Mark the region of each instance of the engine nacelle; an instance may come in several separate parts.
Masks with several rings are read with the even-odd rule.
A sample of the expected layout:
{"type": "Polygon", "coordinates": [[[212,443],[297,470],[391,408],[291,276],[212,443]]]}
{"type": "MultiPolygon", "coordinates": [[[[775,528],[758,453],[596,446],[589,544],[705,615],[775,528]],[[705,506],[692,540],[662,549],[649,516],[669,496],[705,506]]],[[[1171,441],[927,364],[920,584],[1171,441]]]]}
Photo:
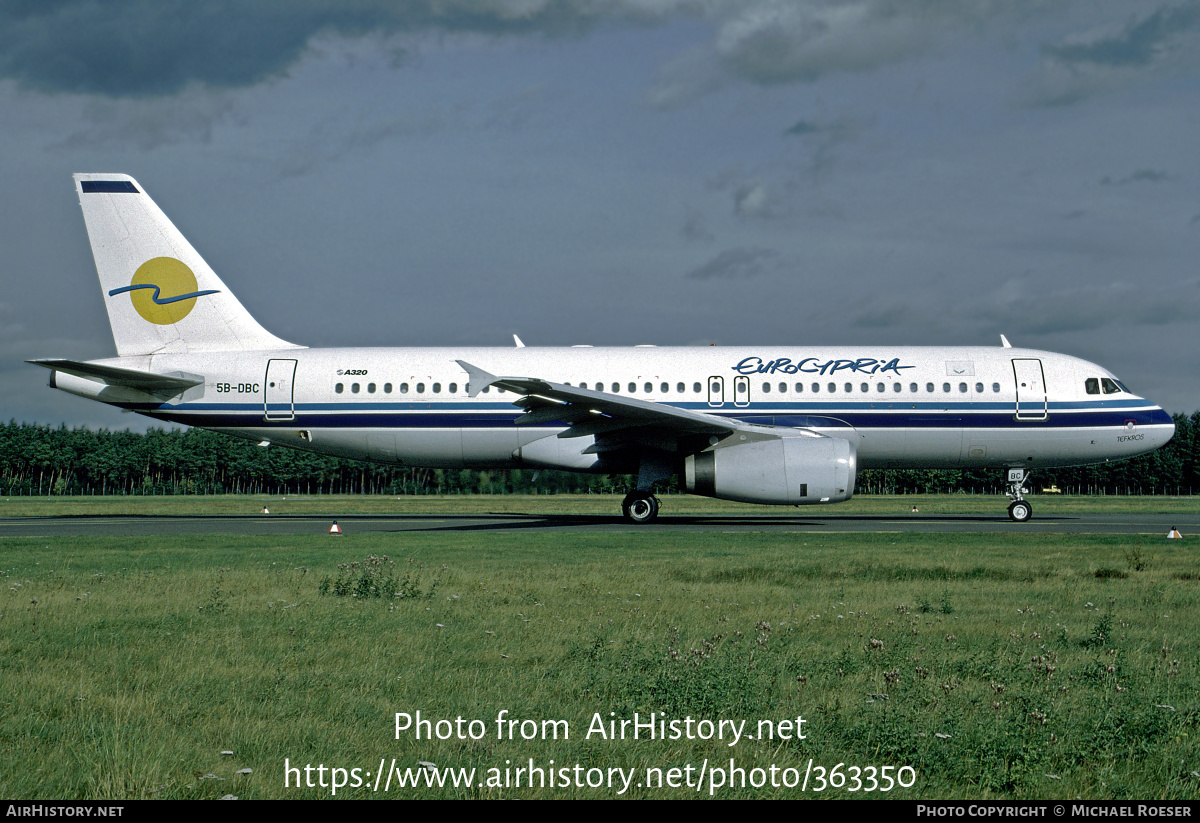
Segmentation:
{"type": "Polygon", "coordinates": [[[775,439],[724,445],[685,458],[683,475],[686,490],[694,494],[750,503],[798,505],[843,502],[852,497],[856,475],[856,447],[850,441],[834,437],[797,435],[775,439]]]}

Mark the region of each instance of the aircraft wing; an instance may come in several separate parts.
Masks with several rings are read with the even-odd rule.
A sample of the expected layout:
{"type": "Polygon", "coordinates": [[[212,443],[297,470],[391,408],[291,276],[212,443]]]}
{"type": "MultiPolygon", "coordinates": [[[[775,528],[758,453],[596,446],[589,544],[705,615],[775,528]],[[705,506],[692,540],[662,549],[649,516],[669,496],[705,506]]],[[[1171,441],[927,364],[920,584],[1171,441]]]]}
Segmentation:
{"type": "Polygon", "coordinates": [[[518,425],[560,423],[569,427],[557,436],[561,438],[596,436],[597,444],[584,452],[599,452],[626,445],[650,445],[661,448],[669,442],[687,438],[696,441],[696,451],[738,432],[746,440],[776,439],[782,435],[775,429],[659,403],[567,385],[530,377],[498,377],[462,360],[455,361],[469,374],[470,396],[475,397],[486,387],[494,385],[522,396],[514,402],[526,412],[515,420],[518,425]]]}
{"type": "Polygon", "coordinates": [[[63,359],[39,359],[26,362],[53,370],[100,382],[107,385],[128,388],[166,398],[172,397],[204,382],[204,377],[179,373],[172,375],[158,374],[138,370],[63,359]]]}

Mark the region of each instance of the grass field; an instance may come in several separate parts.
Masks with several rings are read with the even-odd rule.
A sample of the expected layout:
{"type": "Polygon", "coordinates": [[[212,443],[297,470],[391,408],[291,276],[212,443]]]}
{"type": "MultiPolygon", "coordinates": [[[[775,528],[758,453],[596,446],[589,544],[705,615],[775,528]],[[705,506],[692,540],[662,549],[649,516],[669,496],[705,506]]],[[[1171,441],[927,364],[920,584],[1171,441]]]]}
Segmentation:
{"type": "MultiPolygon", "coordinates": [[[[801,788],[770,785],[809,776],[804,797],[1200,799],[1200,577],[1192,539],[1055,535],[759,534],[558,531],[542,536],[520,533],[417,533],[297,537],[0,539],[0,795],[11,798],[328,798],[334,767],[347,770],[339,797],[616,797],[626,773],[634,775],[623,797],[797,797],[801,788]],[[381,761],[429,775],[418,763],[477,769],[472,786],[371,791],[381,761]],[[593,723],[647,718],[651,711],[697,739],[604,739],[593,723]],[[603,775],[604,786],[510,786],[531,759],[547,780],[603,775]],[[703,721],[746,721],[741,739],[699,739],[703,721]],[[418,713],[433,724],[419,741],[411,728],[396,734],[396,713],[418,713]],[[653,785],[672,770],[700,787],[653,785]],[[911,783],[882,794],[885,773],[911,783]],[[526,725],[496,727],[499,713],[526,725]],[[285,788],[285,763],[298,770],[285,788]]],[[[610,513],[616,498],[215,498],[7,499],[1,514],[119,513],[234,513],[295,506],[295,513],[528,511],[610,513]]],[[[882,512],[904,505],[992,513],[1002,500],[952,497],[861,498],[837,511],[882,512]]],[[[1037,509],[1170,505],[1171,498],[1040,499],[1037,509]]],[[[672,496],[666,504],[720,512],[724,504],[672,496]]]]}

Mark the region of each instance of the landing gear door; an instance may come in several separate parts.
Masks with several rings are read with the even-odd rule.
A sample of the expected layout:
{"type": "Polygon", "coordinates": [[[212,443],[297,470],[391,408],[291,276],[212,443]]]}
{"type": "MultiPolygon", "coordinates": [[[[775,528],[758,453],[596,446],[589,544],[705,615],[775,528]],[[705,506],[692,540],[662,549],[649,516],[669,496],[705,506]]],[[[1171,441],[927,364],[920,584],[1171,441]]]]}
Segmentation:
{"type": "Polygon", "coordinates": [[[1016,389],[1016,421],[1045,421],[1048,416],[1047,396],[1042,365],[1040,359],[1012,359],[1016,389]]]}
{"type": "Polygon", "coordinates": [[[269,421],[281,421],[294,419],[294,379],[297,361],[293,359],[272,359],[268,361],[264,387],[264,418],[269,421]]]}

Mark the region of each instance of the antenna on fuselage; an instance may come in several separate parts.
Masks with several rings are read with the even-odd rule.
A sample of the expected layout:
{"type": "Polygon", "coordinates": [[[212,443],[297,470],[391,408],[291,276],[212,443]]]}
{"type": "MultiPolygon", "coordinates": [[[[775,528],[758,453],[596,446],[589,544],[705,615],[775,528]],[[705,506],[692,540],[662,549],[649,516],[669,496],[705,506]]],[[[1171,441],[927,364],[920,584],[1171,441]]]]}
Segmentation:
{"type": "Polygon", "coordinates": [[[1001,334],[1000,336],[1003,348],[1012,348],[1010,343],[1005,336],[1006,335],[1001,334]]]}

